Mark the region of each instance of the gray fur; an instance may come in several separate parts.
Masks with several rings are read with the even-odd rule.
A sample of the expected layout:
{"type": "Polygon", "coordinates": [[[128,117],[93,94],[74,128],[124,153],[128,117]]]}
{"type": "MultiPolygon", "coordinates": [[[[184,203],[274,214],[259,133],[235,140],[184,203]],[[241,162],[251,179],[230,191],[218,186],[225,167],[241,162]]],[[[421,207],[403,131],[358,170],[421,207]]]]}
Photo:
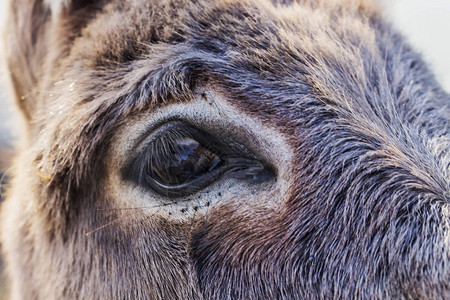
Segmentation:
{"type": "Polygon", "coordinates": [[[369,1],[204,1],[171,0],[163,1],[76,1],[63,7],[60,1],[12,0],[6,37],[8,66],[18,105],[26,118],[27,134],[18,153],[7,201],[2,208],[2,245],[12,283],[13,299],[434,299],[450,298],[449,149],[450,98],[439,86],[421,58],[390,25],[381,20],[375,5],[369,1]],[[135,211],[132,218],[124,218],[87,237],[86,233],[124,215],[114,209],[109,216],[97,211],[117,208],[118,201],[108,195],[108,152],[120,129],[135,116],[175,103],[193,101],[197,90],[207,87],[221,93],[236,109],[271,128],[285,138],[293,157],[289,193],[275,195],[280,209],[244,209],[219,201],[202,217],[183,222],[135,211]]]}

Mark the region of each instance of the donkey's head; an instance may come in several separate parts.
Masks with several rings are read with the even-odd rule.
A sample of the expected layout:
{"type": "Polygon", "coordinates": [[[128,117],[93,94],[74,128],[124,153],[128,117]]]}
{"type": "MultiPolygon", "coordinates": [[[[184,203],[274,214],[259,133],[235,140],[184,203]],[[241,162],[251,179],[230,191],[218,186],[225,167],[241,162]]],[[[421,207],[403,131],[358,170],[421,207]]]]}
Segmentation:
{"type": "Polygon", "coordinates": [[[444,298],[450,294],[449,178],[450,164],[450,97],[442,91],[419,56],[382,20],[371,1],[343,0],[315,1],[205,0],[127,1],[111,0],[71,1],[11,0],[6,36],[7,61],[16,99],[26,121],[26,131],[2,215],[2,240],[14,297],[26,299],[171,299],[444,298]]]}

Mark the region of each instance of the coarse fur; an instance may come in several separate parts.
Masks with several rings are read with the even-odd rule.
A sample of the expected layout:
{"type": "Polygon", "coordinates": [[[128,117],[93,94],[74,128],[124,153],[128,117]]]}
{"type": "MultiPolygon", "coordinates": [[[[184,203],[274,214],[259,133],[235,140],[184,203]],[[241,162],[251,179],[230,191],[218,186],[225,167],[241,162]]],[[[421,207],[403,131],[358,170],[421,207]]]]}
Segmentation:
{"type": "Polygon", "coordinates": [[[6,58],[16,101],[26,121],[26,131],[14,165],[6,202],[2,205],[1,240],[14,299],[450,299],[450,209],[450,97],[441,89],[419,55],[381,17],[375,4],[367,0],[272,1],[256,0],[129,0],[15,0],[10,2],[6,37],[6,58]],[[175,119],[185,120],[221,139],[257,154],[273,169],[275,177],[261,182],[224,177],[198,193],[181,199],[168,199],[123,178],[123,172],[157,125],[175,119]]]}

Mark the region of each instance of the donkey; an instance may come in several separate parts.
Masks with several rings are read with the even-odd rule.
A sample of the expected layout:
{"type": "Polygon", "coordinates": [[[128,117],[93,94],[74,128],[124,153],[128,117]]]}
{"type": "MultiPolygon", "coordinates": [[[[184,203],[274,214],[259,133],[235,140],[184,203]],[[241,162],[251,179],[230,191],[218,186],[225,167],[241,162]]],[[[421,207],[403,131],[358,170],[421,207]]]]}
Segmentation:
{"type": "Polygon", "coordinates": [[[383,21],[376,4],[369,0],[309,0],[287,1],[251,0],[15,0],[10,2],[5,35],[7,64],[14,96],[24,118],[24,134],[16,156],[6,199],[1,211],[1,243],[11,284],[11,299],[450,299],[450,97],[441,88],[421,58],[390,25],[383,21]]]}

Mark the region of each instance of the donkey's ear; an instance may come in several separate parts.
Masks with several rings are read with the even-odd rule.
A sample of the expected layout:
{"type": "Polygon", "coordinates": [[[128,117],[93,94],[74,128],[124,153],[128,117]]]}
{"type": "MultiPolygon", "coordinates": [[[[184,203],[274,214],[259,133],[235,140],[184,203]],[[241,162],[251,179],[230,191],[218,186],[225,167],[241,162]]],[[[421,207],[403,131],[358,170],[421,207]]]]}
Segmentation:
{"type": "Polygon", "coordinates": [[[9,9],[4,29],[5,43],[5,57],[17,104],[28,121],[32,119],[37,110],[43,103],[43,95],[38,93],[46,90],[51,79],[46,74],[58,64],[60,60],[69,53],[70,44],[83,28],[107,0],[9,0],[9,9]]]}

